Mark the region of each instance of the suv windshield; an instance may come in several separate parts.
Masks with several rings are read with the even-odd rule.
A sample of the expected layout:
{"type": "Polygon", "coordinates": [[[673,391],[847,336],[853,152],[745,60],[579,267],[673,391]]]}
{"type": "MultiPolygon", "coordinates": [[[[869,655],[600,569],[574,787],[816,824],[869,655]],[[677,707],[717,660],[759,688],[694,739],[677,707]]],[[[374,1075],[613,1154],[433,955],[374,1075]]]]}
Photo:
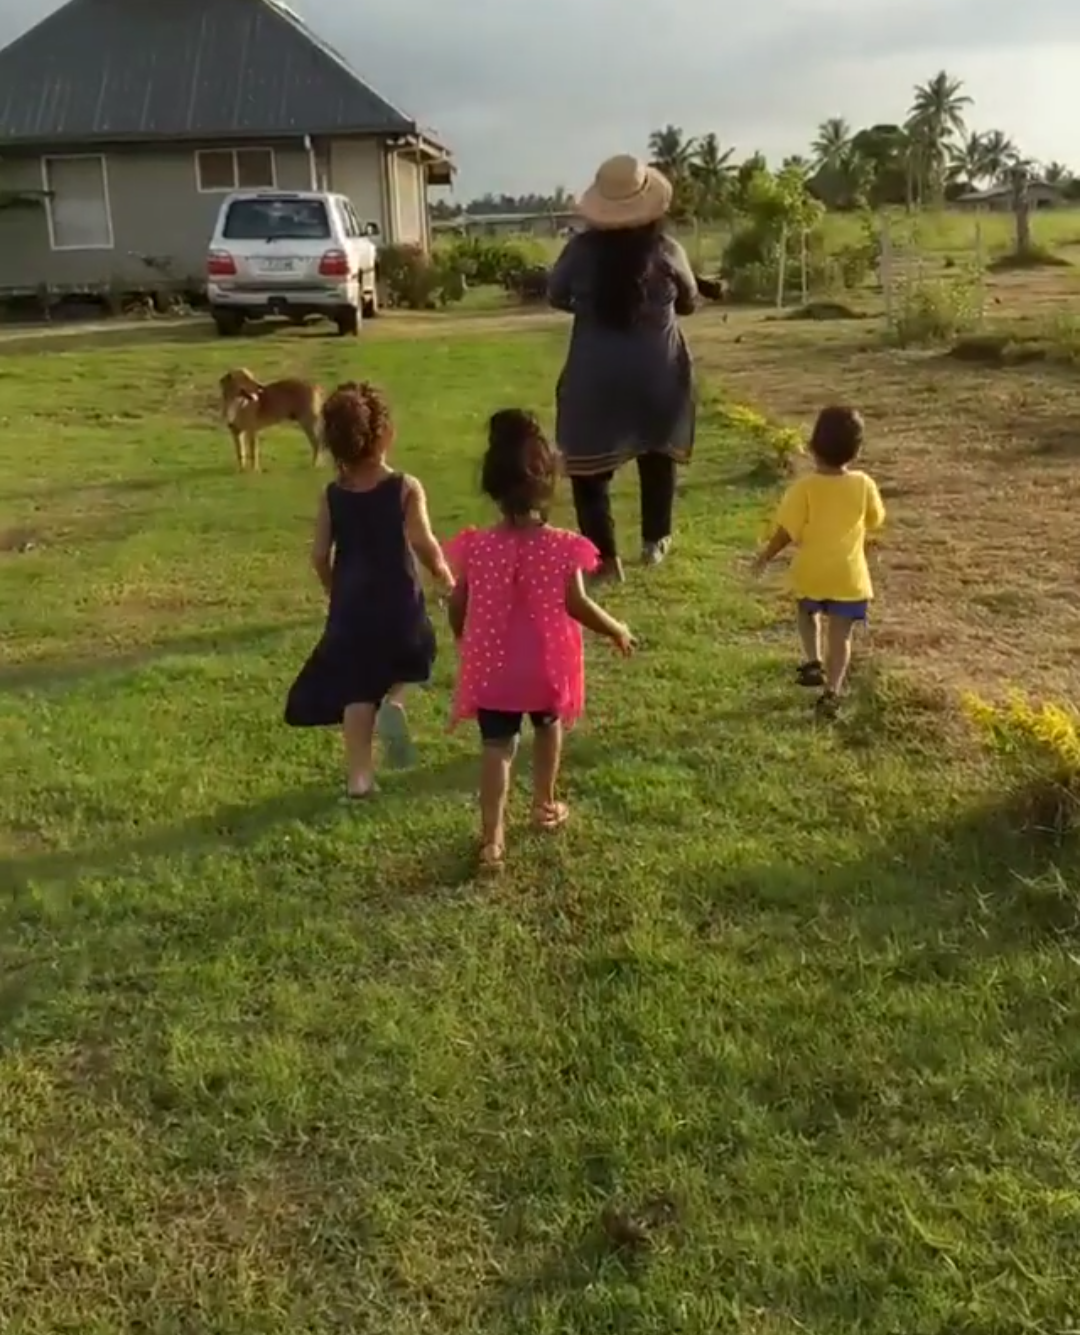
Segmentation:
{"type": "Polygon", "coordinates": [[[229,207],[223,230],[223,237],[228,240],[328,240],[331,236],[330,220],[325,204],[319,199],[252,198],[235,201],[229,207]]]}

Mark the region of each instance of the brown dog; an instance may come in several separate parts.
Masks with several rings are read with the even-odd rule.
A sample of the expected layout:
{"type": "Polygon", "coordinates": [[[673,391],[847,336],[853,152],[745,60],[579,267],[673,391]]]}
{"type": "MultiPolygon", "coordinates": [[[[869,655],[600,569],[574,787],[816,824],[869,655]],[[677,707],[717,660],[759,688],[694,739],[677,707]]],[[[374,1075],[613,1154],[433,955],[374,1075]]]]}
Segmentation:
{"type": "Polygon", "coordinates": [[[228,371],[220,380],[223,416],[233,438],[238,468],[258,470],[260,466],[259,435],[262,430],[287,422],[295,422],[305,434],[311,447],[313,464],[317,464],[322,447],[319,431],[319,419],[323,398],[320,386],[301,379],[288,378],[262,384],[245,368],[228,371]]]}

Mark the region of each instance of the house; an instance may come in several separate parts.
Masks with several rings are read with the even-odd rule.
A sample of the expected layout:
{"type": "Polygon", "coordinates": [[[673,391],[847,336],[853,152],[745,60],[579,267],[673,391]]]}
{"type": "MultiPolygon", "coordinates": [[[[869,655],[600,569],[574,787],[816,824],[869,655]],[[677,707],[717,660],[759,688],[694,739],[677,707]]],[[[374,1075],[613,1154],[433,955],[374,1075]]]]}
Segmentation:
{"type": "Polygon", "coordinates": [[[451,182],[450,151],[367,84],[279,0],[71,0],[0,52],[0,201],[0,292],[97,292],[171,282],[201,285],[207,246],[222,196],[235,188],[329,189],[348,195],[360,220],[377,222],[383,242],[430,243],[427,187],[451,182]]]}
{"type": "MultiPolygon", "coordinates": [[[[1005,183],[983,190],[973,190],[960,195],[953,201],[956,206],[967,210],[978,209],[1011,212],[1014,207],[1014,192],[1011,184],[1005,183]]],[[[1032,181],[1027,184],[1027,196],[1029,208],[1035,210],[1062,207],[1067,203],[1063,191],[1056,186],[1046,182],[1032,181]]]]}

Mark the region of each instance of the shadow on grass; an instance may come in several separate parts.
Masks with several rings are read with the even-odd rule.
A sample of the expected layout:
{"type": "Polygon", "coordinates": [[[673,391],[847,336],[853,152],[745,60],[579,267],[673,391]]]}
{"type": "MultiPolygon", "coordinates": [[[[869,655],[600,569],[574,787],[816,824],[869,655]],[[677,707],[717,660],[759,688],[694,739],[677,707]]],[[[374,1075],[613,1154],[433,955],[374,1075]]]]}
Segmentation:
{"type": "Polygon", "coordinates": [[[35,503],[57,500],[69,508],[88,506],[107,506],[112,502],[122,502],[133,496],[147,495],[171,487],[186,487],[191,482],[236,474],[231,459],[223,459],[220,464],[188,468],[181,472],[139,477],[121,478],[73,487],[68,483],[51,482],[17,491],[0,490],[0,499],[4,504],[35,503]]]}
{"type": "Polygon", "coordinates": [[[118,839],[104,846],[0,860],[0,887],[21,891],[36,882],[76,883],[85,876],[119,876],[147,860],[181,857],[199,859],[227,847],[233,848],[251,843],[275,825],[293,821],[310,821],[324,814],[338,803],[338,795],[324,786],[312,787],[282,794],[261,802],[227,804],[206,815],[132,839],[118,839]]]}
{"type": "Polygon", "coordinates": [[[140,670],[168,657],[235,651],[266,645],[298,629],[310,629],[317,634],[315,619],[293,619],[288,621],[245,626],[219,631],[195,632],[150,644],[126,653],[104,655],[96,658],[46,659],[0,667],[0,693],[45,692],[62,690],[76,683],[105,675],[140,670]]]}
{"type": "Polygon", "coordinates": [[[78,322],[67,324],[43,324],[39,327],[5,334],[0,330],[0,361],[8,353],[16,355],[73,353],[131,346],[189,345],[213,341],[216,333],[210,320],[194,319],[189,322],[159,324],[152,321],[137,323],[118,323],[115,327],[95,324],[89,329],[81,328],[78,322]]]}

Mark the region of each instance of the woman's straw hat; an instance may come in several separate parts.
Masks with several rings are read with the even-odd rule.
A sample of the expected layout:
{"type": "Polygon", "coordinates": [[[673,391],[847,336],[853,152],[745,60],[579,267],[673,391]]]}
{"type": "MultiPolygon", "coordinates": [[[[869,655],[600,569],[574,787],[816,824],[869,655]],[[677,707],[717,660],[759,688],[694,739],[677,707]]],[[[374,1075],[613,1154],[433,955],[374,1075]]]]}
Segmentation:
{"type": "Polygon", "coordinates": [[[668,212],[672,198],[672,185],[660,171],[632,155],[623,154],[611,157],[600,165],[592,183],[579,201],[578,212],[592,228],[607,230],[628,229],[656,222],[668,212]]]}

